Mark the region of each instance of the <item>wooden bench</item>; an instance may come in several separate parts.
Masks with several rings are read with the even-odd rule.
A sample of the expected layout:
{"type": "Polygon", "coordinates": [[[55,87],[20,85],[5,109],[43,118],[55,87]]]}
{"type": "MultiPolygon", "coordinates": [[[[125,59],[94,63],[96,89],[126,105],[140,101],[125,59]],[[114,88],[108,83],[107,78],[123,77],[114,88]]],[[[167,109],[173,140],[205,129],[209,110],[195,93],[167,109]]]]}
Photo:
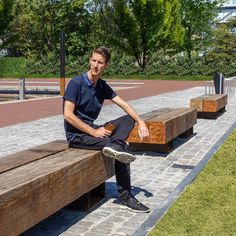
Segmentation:
{"type": "Polygon", "coordinates": [[[145,122],[149,130],[150,135],[144,138],[142,143],[138,134],[138,128],[137,124],[136,124],[127,140],[130,144],[131,149],[140,150],[147,150],[164,152],[168,152],[173,149],[173,143],[175,138],[179,136],[182,137],[190,137],[193,133],[193,127],[197,122],[197,108],[163,108],[158,110],[141,115],[142,118],[145,122]]]}
{"type": "Polygon", "coordinates": [[[86,209],[92,206],[104,198],[105,190],[105,181],[109,178],[114,175],[114,164],[112,160],[103,156],[101,151],[74,149],[68,147],[65,141],[56,141],[30,149],[15,154],[0,158],[0,235],[18,235],[25,231],[65,206],[72,203],[86,209]]]}
{"type": "Polygon", "coordinates": [[[200,96],[190,99],[190,107],[193,108],[197,108],[197,116],[198,118],[202,118],[215,119],[225,111],[225,107],[227,104],[227,98],[228,98],[226,94],[207,94],[200,96]]]}

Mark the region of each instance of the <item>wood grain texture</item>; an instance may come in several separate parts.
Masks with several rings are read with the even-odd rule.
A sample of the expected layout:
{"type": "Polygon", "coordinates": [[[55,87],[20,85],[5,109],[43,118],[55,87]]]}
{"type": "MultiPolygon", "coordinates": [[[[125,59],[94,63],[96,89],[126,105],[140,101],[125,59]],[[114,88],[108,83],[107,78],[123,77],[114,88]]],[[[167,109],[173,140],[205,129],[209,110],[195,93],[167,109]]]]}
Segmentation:
{"type": "Polygon", "coordinates": [[[146,137],[141,141],[138,133],[138,126],[136,123],[127,140],[128,142],[133,143],[161,144],[165,144],[169,142],[179,135],[183,133],[192,127],[197,121],[197,108],[164,108],[162,109],[147,113],[141,116],[145,122],[149,130],[150,136],[146,137]]]}
{"type": "Polygon", "coordinates": [[[197,108],[197,111],[203,111],[203,101],[204,101],[202,97],[200,96],[201,97],[197,97],[193,99],[190,99],[190,107],[195,108],[197,108]]]}
{"type": "Polygon", "coordinates": [[[194,108],[195,106],[199,112],[217,112],[226,106],[228,98],[226,94],[204,94],[206,95],[199,96],[191,99],[190,102],[190,107],[194,108]],[[202,105],[199,105],[200,104],[202,105]]]}
{"type": "Polygon", "coordinates": [[[0,235],[18,235],[41,221],[78,198],[87,192],[98,186],[110,177],[114,175],[113,161],[103,156],[100,151],[72,149],[67,149],[34,161],[7,171],[0,174],[0,235]]]}
{"type": "Polygon", "coordinates": [[[29,149],[4,157],[0,158],[0,173],[2,173],[8,170],[13,169],[17,167],[34,161],[48,156],[67,149],[69,147],[68,146],[65,140],[57,140],[52,142],[37,146],[33,148],[29,149]]]}

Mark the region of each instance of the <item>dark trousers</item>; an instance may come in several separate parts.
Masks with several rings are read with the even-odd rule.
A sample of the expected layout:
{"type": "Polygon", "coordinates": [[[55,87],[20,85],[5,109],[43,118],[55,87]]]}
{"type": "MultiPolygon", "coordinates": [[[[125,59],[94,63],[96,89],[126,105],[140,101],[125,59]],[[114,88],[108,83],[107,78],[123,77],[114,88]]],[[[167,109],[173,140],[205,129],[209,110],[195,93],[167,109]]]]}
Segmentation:
{"type": "MultiPolygon", "coordinates": [[[[134,121],[128,114],[119,118],[106,123],[102,126],[104,126],[109,123],[112,123],[115,127],[115,128],[111,136],[102,138],[94,137],[84,133],[79,134],[77,138],[72,142],[69,143],[69,146],[74,148],[89,149],[96,150],[100,150],[106,146],[110,146],[117,150],[127,150],[128,146],[125,141],[128,137],[131,131],[134,126],[134,121]]],[[[124,197],[131,192],[130,166],[130,164],[125,164],[115,160],[115,172],[116,178],[119,197],[124,197]]],[[[94,128],[99,128],[99,126],[94,125],[94,128]]]]}

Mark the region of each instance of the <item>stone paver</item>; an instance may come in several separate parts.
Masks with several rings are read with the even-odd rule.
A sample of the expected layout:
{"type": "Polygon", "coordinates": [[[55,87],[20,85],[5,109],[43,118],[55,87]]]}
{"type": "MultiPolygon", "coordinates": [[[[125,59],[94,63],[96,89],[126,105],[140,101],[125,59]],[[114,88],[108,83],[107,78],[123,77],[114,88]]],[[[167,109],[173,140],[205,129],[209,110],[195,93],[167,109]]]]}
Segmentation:
{"type": "MultiPolygon", "coordinates": [[[[235,122],[236,112],[236,95],[229,100],[226,112],[216,120],[210,120],[198,119],[197,123],[194,127],[194,136],[187,140],[178,138],[174,144],[175,148],[170,154],[163,154],[156,152],[136,152],[137,160],[131,164],[131,168],[132,186],[134,195],[141,201],[151,208],[151,213],[147,214],[134,213],[122,208],[118,203],[116,199],[116,182],[114,177],[107,181],[107,195],[105,200],[99,205],[87,212],[77,211],[66,209],[61,210],[23,234],[26,235],[33,235],[48,236],[52,235],[75,236],[82,235],[86,236],[125,235],[145,235],[153,226],[184,189],[195,177],[228,136],[232,130],[236,128],[235,122]]],[[[0,157],[28,148],[54,140],[59,139],[64,139],[63,122],[63,117],[60,115],[7,127],[0,129],[0,136],[5,138],[0,140],[0,157]]],[[[140,114],[164,107],[189,107],[189,99],[204,93],[204,87],[197,87],[187,90],[134,100],[130,102],[140,114]]],[[[124,111],[112,105],[104,106],[97,123],[102,123],[108,120],[122,115],[124,111]]]]}

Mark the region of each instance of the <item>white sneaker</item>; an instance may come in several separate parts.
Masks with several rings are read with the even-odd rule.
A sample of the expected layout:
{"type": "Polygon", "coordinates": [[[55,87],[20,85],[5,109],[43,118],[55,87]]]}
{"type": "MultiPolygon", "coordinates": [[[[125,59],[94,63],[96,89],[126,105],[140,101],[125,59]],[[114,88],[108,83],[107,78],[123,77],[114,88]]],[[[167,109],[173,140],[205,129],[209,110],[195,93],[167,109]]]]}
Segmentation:
{"type": "Polygon", "coordinates": [[[127,152],[122,151],[118,151],[110,147],[104,147],[102,150],[103,154],[106,156],[119,161],[123,163],[129,163],[135,160],[136,158],[135,156],[127,152]]]}

